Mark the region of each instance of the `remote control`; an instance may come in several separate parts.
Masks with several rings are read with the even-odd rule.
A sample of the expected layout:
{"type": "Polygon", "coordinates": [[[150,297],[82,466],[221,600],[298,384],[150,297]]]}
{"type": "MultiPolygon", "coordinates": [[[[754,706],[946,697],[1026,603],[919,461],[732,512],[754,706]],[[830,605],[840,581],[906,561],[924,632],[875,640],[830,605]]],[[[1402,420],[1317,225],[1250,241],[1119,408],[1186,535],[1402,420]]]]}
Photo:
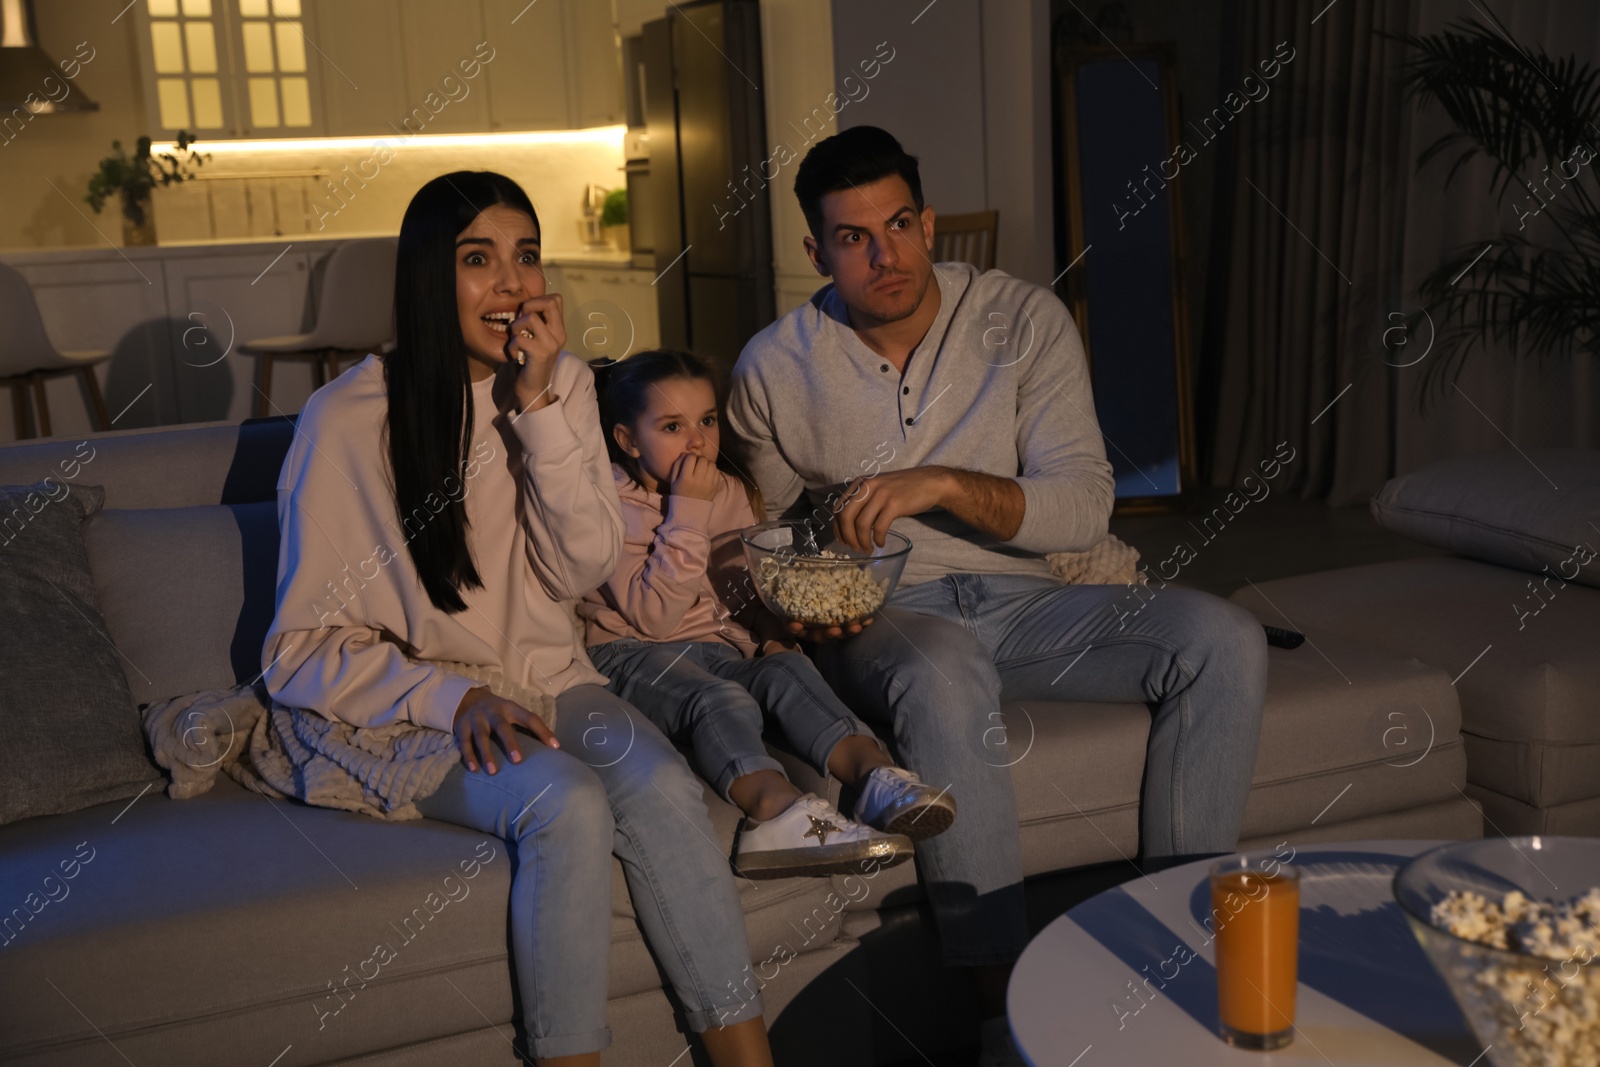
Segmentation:
{"type": "Polygon", "coordinates": [[[1265,632],[1269,646],[1291,649],[1299,647],[1305,640],[1305,634],[1296,631],[1264,624],[1263,628],[1265,632]]]}

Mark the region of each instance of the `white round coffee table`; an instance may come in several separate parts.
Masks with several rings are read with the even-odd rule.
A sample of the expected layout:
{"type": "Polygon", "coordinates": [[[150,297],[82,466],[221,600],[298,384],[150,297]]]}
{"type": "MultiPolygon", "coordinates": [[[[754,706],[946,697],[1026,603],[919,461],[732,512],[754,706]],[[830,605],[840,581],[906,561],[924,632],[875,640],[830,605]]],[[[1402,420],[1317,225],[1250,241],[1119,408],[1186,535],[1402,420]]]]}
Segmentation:
{"type": "Polygon", "coordinates": [[[1340,1067],[1437,1067],[1474,1064],[1482,1052],[1444,983],[1433,970],[1409,930],[1390,889],[1393,874],[1407,859],[1441,843],[1429,841],[1370,841],[1298,847],[1292,860],[1302,871],[1296,1035],[1290,1047],[1270,1054],[1230,1048],[1216,1036],[1217,996],[1212,947],[1203,923],[1210,910],[1207,859],[1132,879],[1069,910],[1032,939],[1015,968],[1008,990],[1008,1016],[1019,1048],[1034,1067],[1100,1067],[1104,1065],[1258,1065],[1299,1062],[1340,1067]]]}

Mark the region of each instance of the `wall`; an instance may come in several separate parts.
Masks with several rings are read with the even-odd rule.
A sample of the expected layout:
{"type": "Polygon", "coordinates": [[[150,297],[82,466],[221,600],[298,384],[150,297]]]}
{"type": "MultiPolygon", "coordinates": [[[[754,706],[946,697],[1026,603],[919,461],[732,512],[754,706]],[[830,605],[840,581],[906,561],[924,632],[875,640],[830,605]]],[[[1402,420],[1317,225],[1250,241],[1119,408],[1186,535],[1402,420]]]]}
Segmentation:
{"type": "Polygon", "coordinates": [[[995,208],[1001,213],[996,265],[1015,276],[1046,285],[1053,277],[1048,25],[1046,0],[888,0],[870,4],[833,0],[834,63],[842,75],[886,41],[896,55],[860,102],[853,101],[839,114],[838,126],[877,125],[891,132],[919,162],[925,200],[938,212],[961,213],[995,208]]]}
{"type": "Polygon", "coordinates": [[[96,226],[115,244],[121,241],[119,216],[113,210],[96,217],[82,199],[98,160],[110,151],[111,141],[120,139],[129,150],[144,128],[144,105],[137,64],[132,11],[114,22],[128,0],[74,0],[35,5],[39,45],[58,63],[74,54],[80,42],[87,42],[94,55],[72,84],[100,105],[97,113],[37,115],[0,144],[0,186],[6,190],[6,210],[0,213],[0,248],[64,247],[106,244],[96,226]]]}
{"type": "Polygon", "coordinates": [[[761,0],[765,111],[769,148],[767,173],[777,173],[769,188],[772,215],[776,308],[779,316],[803,303],[826,282],[811,265],[802,243],[809,230],[793,192],[794,175],[808,135],[796,131],[796,126],[813,131],[812,141],[836,132],[839,124],[824,104],[830,92],[837,92],[833,54],[833,26],[829,4],[823,0],[761,0]],[[776,165],[790,156],[776,151],[780,143],[791,147],[796,158],[780,167],[776,165]]]}
{"type": "Polygon", "coordinates": [[[244,182],[204,180],[160,190],[155,194],[158,234],[163,242],[272,235],[271,187],[278,187],[282,235],[349,236],[397,232],[405,209],[417,189],[430,178],[457,169],[492,169],[520,182],[540,215],[546,256],[582,249],[581,204],[585,182],[613,188],[623,185],[622,126],[567,133],[520,135],[528,140],[485,142],[481,139],[419,136],[378,139],[346,138],[299,142],[298,147],[268,151],[219,149],[203,169],[209,179],[231,174],[320,170],[331,176],[321,181],[293,179],[249,182],[256,225],[248,228],[244,182]]]}

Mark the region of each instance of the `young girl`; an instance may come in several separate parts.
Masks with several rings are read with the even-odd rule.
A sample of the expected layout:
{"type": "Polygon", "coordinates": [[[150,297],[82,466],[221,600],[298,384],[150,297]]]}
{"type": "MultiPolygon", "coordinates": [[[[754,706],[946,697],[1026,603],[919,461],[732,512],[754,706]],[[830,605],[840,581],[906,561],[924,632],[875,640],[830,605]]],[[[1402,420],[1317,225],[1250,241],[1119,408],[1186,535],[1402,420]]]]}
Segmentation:
{"type": "Polygon", "coordinates": [[[621,564],[607,582],[581,603],[592,661],[611,678],[611,690],[634,705],[671,737],[689,739],[701,774],[745,814],[732,858],[737,871],[751,878],[847,872],[871,856],[887,867],[910,857],[913,842],[947,829],[955,815],[955,799],[894,765],[869,729],[836,698],[819,673],[758,602],[732,595],[744,573],[738,532],[757,521],[743,481],[719,469],[720,417],[713,376],[707,365],[685,352],[661,350],[640,353],[599,371],[601,412],[626,526],[621,564]],[[788,745],[818,770],[860,790],[853,822],[816,795],[800,793],[762,744],[763,713],[774,720],[788,745]]]}
{"type": "Polygon", "coordinates": [[[431,181],[414,196],[401,224],[395,285],[398,350],[386,357],[372,356],[312,395],[278,484],[282,539],[275,619],[263,650],[265,684],[276,700],[360,727],[405,722],[455,734],[462,756],[433,793],[415,801],[422,814],[497,835],[511,842],[510,941],[523,1022],[539,1064],[597,1064],[610,1039],[606,1016],[612,922],[611,854],[621,858],[640,925],[715,1065],[771,1065],[759,1000],[746,1002],[734,991],[751,960],[734,881],[714,850],[701,784],[659,731],[611,692],[585,656],[561,602],[581,597],[612,573],[621,552],[621,518],[587,365],[566,352],[560,297],[545,292],[538,221],[524,191],[503,175],[458,171],[431,181]],[[611,757],[626,738],[627,758],[611,757]]]}

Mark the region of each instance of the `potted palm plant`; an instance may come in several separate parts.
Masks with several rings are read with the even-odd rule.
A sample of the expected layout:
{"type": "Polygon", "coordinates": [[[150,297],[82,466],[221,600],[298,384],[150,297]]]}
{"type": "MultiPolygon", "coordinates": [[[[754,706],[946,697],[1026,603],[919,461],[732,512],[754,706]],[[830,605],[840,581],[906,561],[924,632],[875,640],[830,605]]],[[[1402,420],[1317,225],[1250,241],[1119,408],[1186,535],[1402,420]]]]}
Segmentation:
{"type": "Polygon", "coordinates": [[[1506,220],[1499,233],[1453,251],[1420,283],[1420,293],[1436,324],[1438,359],[1428,367],[1428,381],[1441,387],[1455,379],[1475,346],[1501,343],[1517,355],[1566,358],[1575,352],[1595,353],[1600,334],[1600,184],[1595,175],[1600,147],[1600,72],[1571,56],[1560,58],[1521,49],[1491,27],[1463,21],[1437,34],[1401,37],[1414,50],[1405,67],[1404,83],[1411,98],[1441,107],[1454,127],[1419,154],[1418,169],[1435,157],[1455,152],[1445,186],[1468,161],[1481,155],[1490,162],[1492,192],[1506,220]]]}
{"type": "Polygon", "coordinates": [[[113,141],[112,154],[102,159],[90,181],[85,199],[98,215],[109,198],[115,196],[120,199],[125,245],[152,245],[157,242],[151,207],[151,193],[157,185],[166,186],[194,178],[196,169],[211,157],[197,152],[192,147],[197,138],[180,130],[176,143],[179,154],[171,152],[152,153],[150,137],[139,137],[132,157],[127,154],[119,141],[113,141]]]}

